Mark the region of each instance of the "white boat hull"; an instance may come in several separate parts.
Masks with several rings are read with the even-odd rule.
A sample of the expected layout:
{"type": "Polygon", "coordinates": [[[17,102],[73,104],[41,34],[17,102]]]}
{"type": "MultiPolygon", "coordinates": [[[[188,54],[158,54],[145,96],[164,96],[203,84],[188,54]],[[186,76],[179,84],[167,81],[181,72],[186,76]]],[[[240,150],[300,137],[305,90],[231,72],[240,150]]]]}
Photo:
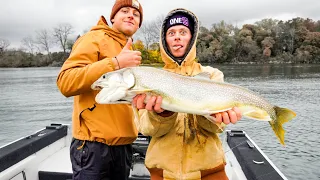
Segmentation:
{"type": "MultiPolygon", "coordinates": [[[[0,167],[0,180],[47,180],[51,179],[60,180],[72,179],[72,170],[69,153],[69,149],[71,140],[71,135],[69,126],[65,125],[54,125],[39,131],[32,135],[20,139],[0,148],[0,153],[4,152],[8,155],[2,156],[0,154],[0,162],[4,163],[0,167]],[[21,160],[17,159],[13,154],[16,153],[18,158],[25,157],[18,153],[23,153],[32,149],[34,145],[27,146],[26,142],[35,143],[36,147],[38,142],[42,144],[46,142],[46,134],[53,142],[32,153],[21,160]],[[17,162],[13,164],[10,160],[4,161],[6,159],[10,159],[17,162]],[[64,133],[57,138],[56,138],[58,133],[64,133]],[[50,132],[53,134],[49,137],[50,132]],[[15,149],[14,147],[20,147],[15,149]]],[[[258,168],[256,171],[269,168],[272,174],[273,179],[288,180],[271,161],[251,139],[245,132],[239,131],[226,131],[228,142],[224,141],[224,147],[227,165],[226,166],[226,171],[227,175],[230,180],[242,180],[253,179],[252,176],[259,176],[260,174],[250,173],[250,171],[254,171],[256,170],[251,168],[258,168]],[[248,149],[244,151],[251,153],[252,150],[252,156],[241,157],[241,151],[239,154],[239,147],[242,146],[240,149],[248,149]],[[237,143],[239,145],[234,145],[230,150],[230,144],[237,143]],[[241,142],[236,142],[238,137],[241,142]],[[264,162],[260,162],[262,158],[264,162]]],[[[148,171],[144,165],[144,157],[149,141],[147,136],[140,135],[133,145],[135,152],[133,155],[134,159],[133,167],[130,175],[130,179],[150,179],[148,171]]],[[[268,180],[268,176],[264,179],[268,180]]]]}

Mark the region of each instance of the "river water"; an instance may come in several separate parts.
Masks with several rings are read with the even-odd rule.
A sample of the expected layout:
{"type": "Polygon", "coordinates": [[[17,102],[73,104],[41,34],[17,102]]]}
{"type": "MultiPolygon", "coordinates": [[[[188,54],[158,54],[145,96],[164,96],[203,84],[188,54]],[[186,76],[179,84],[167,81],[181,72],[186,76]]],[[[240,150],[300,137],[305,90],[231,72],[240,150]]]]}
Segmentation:
{"type": "MultiPolygon", "coordinates": [[[[223,71],[225,75],[225,81],[231,83],[246,87],[259,93],[270,102],[275,105],[292,109],[297,113],[297,117],[290,122],[284,125],[286,132],[285,138],[286,145],[285,147],[279,144],[268,123],[243,118],[239,123],[226,127],[229,129],[241,129],[246,131],[249,135],[268,156],[281,171],[290,179],[304,180],[316,179],[320,179],[320,142],[319,137],[320,125],[319,121],[320,113],[320,65],[212,65],[223,71]]],[[[0,147],[12,141],[43,128],[51,123],[56,123],[71,124],[72,102],[72,98],[66,98],[62,96],[56,86],[56,78],[60,68],[0,68],[0,147]]]]}

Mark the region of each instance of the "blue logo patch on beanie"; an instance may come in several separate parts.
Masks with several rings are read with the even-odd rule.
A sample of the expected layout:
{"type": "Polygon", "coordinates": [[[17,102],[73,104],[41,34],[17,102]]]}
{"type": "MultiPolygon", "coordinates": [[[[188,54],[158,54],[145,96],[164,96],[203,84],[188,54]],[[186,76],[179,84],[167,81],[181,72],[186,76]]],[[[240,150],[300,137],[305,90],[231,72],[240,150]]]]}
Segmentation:
{"type": "Polygon", "coordinates": [[[182,13],[179,13],[175,14],[167,20],[165,27],[165,31],[166,31],[171,27],[177,25],[183,25],[187,27],[192,32],[193,30],[191,18],[182,13]]]}
{"type": "Polygon", "coordinates": [[[178,25],[181,24],[188,27],[189,25],[189,21],[187,17],[176,17],[178,18],[174,18],[170,19],[169,24],[170,22],[170,26],[178,25]]]}

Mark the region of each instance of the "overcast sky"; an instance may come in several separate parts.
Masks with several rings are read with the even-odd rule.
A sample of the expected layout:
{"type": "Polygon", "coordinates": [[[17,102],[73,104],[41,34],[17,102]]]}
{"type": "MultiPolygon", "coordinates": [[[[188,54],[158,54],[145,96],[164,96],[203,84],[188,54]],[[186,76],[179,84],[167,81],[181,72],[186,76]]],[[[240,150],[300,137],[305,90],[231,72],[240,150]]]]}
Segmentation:
{"type": "MultiPolygon", "coordinates": [[[[104,15],[108,21],[111,9],[115,0],[1,0],[0,13],[0,38],[9,40],[11,44],[10,48],[19,48],[21,40],[25,37],[35,35],[35,31],[43,29],[51,29],[61,23],[70,23],[74,28],[74,34],[83,34],[84,31],[90,29],[91,26],[95,25],[101,15],[104,15]]],[[[152,20],[161,15],[166,15],[171,9],[182,7],[190,10],[196,14],[203,25],[210,28],[212,24],[224,20],[228,23],[240,26],[245,23],[252,23],[265,18],[272,18],[280,20],[288,20],[297,17],[310,18],[314,20],[320,20],[320,0],[225,0],[221,1],[213,0],[140,0],[144,10],[144,21],[152,20]]]]}

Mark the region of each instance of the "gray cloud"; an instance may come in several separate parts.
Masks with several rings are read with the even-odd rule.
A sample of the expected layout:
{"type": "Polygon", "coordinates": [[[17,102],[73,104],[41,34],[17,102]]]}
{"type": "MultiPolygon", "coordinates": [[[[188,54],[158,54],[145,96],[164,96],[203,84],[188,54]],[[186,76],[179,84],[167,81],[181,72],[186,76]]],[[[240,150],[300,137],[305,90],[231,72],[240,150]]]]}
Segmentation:
{"type": "MultiPolygon", "coordinates": [[[[25,37],[30,36],[34,36],[37,30],[46,29],[51,29],[61,23],[70,23],[74,28],[74,35],[83,34],[84,31],[90,29],[91,26],[95,25],[100,16],[103,15],[108,19],[114,0],[95,0],[93,1],[83,0],[11,0],[9,1],[1,2],[0,13],[0,38],[4,38],[9,40],[12,47],[19,48],[21,40],[25,37]]],[[[227,0],[223,1],[201,0],[163,0],[159,1],[151,0],[140,0],[144,10],[144,18],[146,21],[154,19],[158,16],[165,15],[171,10],[175,8],[182,7],[190,10],[196,14],[203,25],[209,27],[214,23],[224,20],[228,23],[236,24],[240,26],[245,23],[253,23],[264,18],[272,18],[286,20],[296,17],[310,18],[314,20],[319,20],[320,16],[319,12],[320,6],[320,1],[316,0],[270,0],[266,1],[252,0],[227,0]]]]}

